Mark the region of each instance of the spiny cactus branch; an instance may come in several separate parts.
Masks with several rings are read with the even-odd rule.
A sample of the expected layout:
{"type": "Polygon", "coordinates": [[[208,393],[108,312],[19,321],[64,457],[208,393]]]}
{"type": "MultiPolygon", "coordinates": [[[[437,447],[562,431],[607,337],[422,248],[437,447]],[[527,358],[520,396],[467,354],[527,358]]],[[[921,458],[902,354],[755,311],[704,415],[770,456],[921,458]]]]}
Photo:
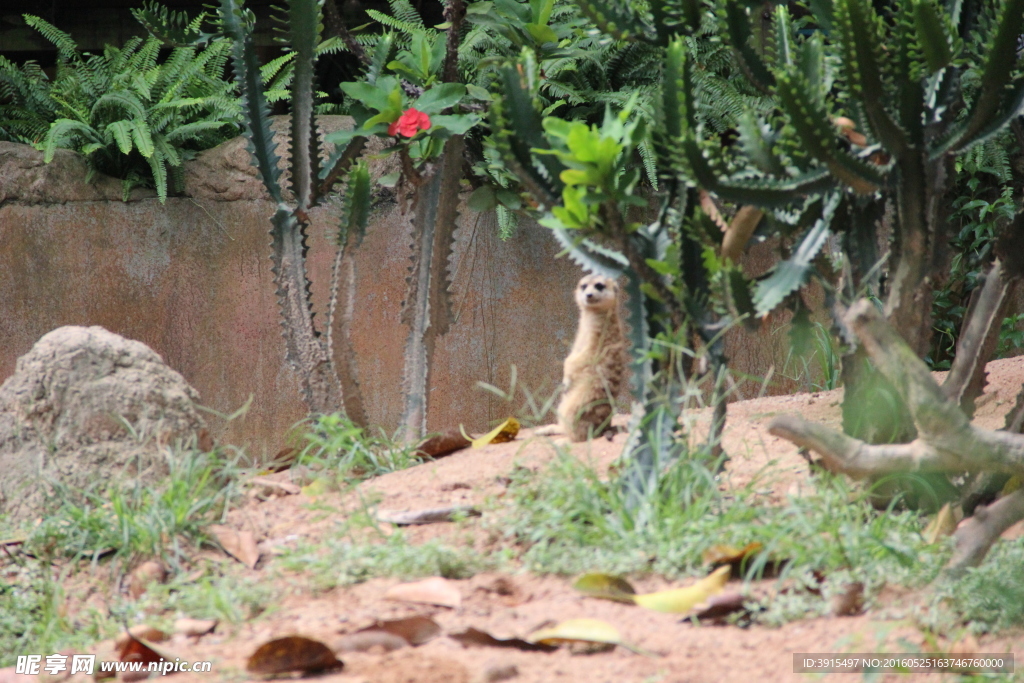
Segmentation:
{"type": "Polygon", "coordinates": [[[288,0],[289,36],[292,48],[295,54],[291,104],[291,183],[298,211],[306,214],[316,201],[317,181],[319,174],[319,142],[316,128],[313,96],[315,76],[316,47],[319,37],[320,14],[317,0],[288,0]]]}
{"type": "Polygon", "coordinates": [[[451,310],[448,292],[448,264],[453,245],[459,195],[463,145],[462,136],[453,136],[447,143],[430,176],[418,187],[414,221],[412,269],[401,319],[410,327],[405,350],[403,385],[405,404],[402,419],[406,439],[411,442],[421,439],[425,433],[431,361],[437,337],[446,332],[451,320],[451,310]]]}

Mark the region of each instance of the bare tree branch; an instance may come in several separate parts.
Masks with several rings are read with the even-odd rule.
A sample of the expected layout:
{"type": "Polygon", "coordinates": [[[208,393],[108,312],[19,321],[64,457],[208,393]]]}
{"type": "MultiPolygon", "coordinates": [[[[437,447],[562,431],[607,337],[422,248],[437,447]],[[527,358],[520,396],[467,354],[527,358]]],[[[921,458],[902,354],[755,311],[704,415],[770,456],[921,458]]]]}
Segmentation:
{"type": "Polygon", "coordinates": [[[972,517],[961,523],[954,535],[956,549],[944,572],[953,579],[963,575],[968,567],[979,565],[991,547],[1004,531],[1017,522],[1024,518],[1024,490],[1018,490],[987,506],[979,506],[972,517]]]}
{"type": "Polygon", "coordinates": [[[985,364],[994,354],[998,345],[1001,325],[1013,293],[1017,280],[1005,273],[1001,261],[996,259],[985,278],[984,285],[975,291],[965,316],[967,323],[958,340],[955,357],[950,371],[942,387],[946,395],[957,402],[961,409],[969,417],[974,415],[975,401],[982,393],[986,382],[985,364]]]}
{"type": "Polygon", "coordinates": [[[790,416],[777,417],[768,428],[770,432],[821,454],[833,470],[857,477],[900,471],[976,472],[980,471],[1024,474],[1024,435],[973,427],[954,400],[948,398],[934,380],[929,370],[868,300],[860,300],[849,309],[845,321],[881,373],[892,383],[908,406],[919,434],[918,438],[907,444],[870,445],[829,428],[790,416]]]}

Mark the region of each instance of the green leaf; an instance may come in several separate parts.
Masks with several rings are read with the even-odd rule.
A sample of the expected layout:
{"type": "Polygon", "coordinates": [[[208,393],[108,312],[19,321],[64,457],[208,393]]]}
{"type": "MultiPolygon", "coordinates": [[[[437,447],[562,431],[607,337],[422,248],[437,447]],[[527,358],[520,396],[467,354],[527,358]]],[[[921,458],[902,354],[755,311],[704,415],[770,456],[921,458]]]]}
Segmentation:
{"type": "Polygon", "coordinates": [[[554,0],[530,0],[530,5],[533,24],[537,24],[546,26],[550,19],[554,6],[554,0]]]}
{"type": "Polygon", "coordinates": [[[472,210],[478,212],[484,212],[494,209],[497,205],[497,199],[493,187],[489,185],[482,185],[474,190],[469,197],[467,201],[467,206],[472,210]]]}
{"type": "Polygon", "coordinates": [[[512,210],[518,210],[522,208],[522,200],[518,194],[509,190],[502,188],[497,188],[495,192],[496,198],[503,206],[512,210]]]}
{"type": "Polygon", "coordinates": [[[351,97],[355,100],[378,111],[381,111],[389,108],[389,100],[390,90],[385,90],[379,86],[384,84],[373,85],[363,82],[343,82],[339,86],[343,92],[351,97]]]}
{"type": "Polygon", "coordinates": [[[551,43],[558,43],[559,41],[557,34],[549,26],[541,24],[532,23],[526,25],[526,29],[531,36],[540,44],[551,43]]]}
{"type": "Polygon", "coordinates": [[[106,127],[106,131],[112,136],[122,154],[129,154],[133,148],[131,136],[131,124],[127,121],[122,120],[111,123],[106,127]]]}
{"type": "Polygon", "coordinates": [[[466,87],[458,83],[442,83],[425,91],[416,101],[412,103],[411,107],[428,114],[438,114],[443,110],[456,104],[466,95],[466,87]]]}
{"type": "Polygon", "coordinates": [[[493,100],[492,94],[485,89],[479,86],[471,84],[467,84],[466,87],[468,95],[475,99],[483,101],[489,101],[493,100]]]}
{"type": "Polygon", "coordinates": [[[827,240],[832,217],[841,200],[840,193],[833,193],[825,204],[822,215],[807,233],[791,258],[778,264],[770,276],[759,282],[754,297],[757,313],[763,316],[768,314],[791,293],[803,284],[814,260],[827,240]]]}
{"type": "Polygon", "coordinates": [[[439,115],[431,116],[431,131],[434,127],[443,128],[449,131],[453,134],[464,134],[480,122],[480,117],[474,114],[466,115],[439,115]]]}
{"type": "Polygon", "coordinates": [[[394,187],[397,183],[401,175],[401,171],[395,171],[381,176],[377,179],[377,183],[383,187],[394,187]]]}

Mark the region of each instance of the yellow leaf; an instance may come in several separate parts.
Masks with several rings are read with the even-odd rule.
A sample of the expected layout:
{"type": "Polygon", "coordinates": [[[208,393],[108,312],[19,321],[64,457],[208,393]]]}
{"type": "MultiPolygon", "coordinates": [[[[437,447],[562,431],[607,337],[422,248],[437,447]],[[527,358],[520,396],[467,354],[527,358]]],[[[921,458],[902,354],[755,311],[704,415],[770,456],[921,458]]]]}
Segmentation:
{"type": "Polygon", "coordinates": [[[1009,478],[1001,491],[1000,496],[1006,496],[1022,487],[1022,479],[1018,476],[1014,475],[1009,478]]]}
{"type": "Polygon", "coordinates": [[[317,478],[307,485],[301,488],[301,493],[307,496],[318,496],[330,492],[330,487],[329,482],[323,478],[317,478]]]}
{"type": "Polygon", "coordinates": [[[565,641],[577,641],[616,644],[620,644],[622,640],[621,636],[617,629],[606,622],[596,619],[580,618],[563,621],[552,627],[540,629],[527,636],[526,640],[533,643],[554,644],[565,641]]]}
{"type": "Polygon", "coordinates": [[[582,576],[574,584],[574,589],[586,595],[630,604],[634,603],[635,589],[626,580],[616,576],[600,573],[590,573],[582,576]]]}
{"type": "Polygon", "coordinates": [[[721,591],[730,577],[731,568],[728,564],[717,569],[708,576],[692,586],[685,588],[667,590],[634,596],[634,601],[637,605],[656,611],[679,614],[688,612],[696,606],[721,591]]]}
{"type": "Polygon", "coordinates": [[[923,536],[927,543],[932,544],[936,543],[940,537],[950,535],[955,531],[957,524],[950,503],[945,503],[924,531],[923,536]]]}
{"type": "Polygon", "coordinates": [[[460,431],[465,438],[470,440],[472,448],[481,448],[492,443],[502,443],[514,440],[520,429],[520,424],[516,418],[510,417],[485,435],[474,439],[467,434],[460,424],[460,431]]]}
{"type": "Polygon", "coordinates": [[[565,620],[554,626],[537,630],[525,638],[527,642],[545,645],[555,645],[565,642],[578,642],[601,643],[622,646],[635,653],[647,656],[654,656],[653,654],[622,640],[621,635],[615,627],[601,620],[585,618],[565,620]]]}

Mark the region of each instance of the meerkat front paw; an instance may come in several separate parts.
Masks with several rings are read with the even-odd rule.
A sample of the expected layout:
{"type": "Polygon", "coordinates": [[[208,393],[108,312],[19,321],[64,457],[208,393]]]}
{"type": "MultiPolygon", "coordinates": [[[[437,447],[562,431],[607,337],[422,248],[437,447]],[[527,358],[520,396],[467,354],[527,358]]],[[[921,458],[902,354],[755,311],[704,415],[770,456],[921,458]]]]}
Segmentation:
{"type": "Polygon", "coordinates": [[[560,435],[564,433],[562,427],[557,423],[547,425],[537,428],[534,432],[534,436],[545,436],[560,435]]]}

